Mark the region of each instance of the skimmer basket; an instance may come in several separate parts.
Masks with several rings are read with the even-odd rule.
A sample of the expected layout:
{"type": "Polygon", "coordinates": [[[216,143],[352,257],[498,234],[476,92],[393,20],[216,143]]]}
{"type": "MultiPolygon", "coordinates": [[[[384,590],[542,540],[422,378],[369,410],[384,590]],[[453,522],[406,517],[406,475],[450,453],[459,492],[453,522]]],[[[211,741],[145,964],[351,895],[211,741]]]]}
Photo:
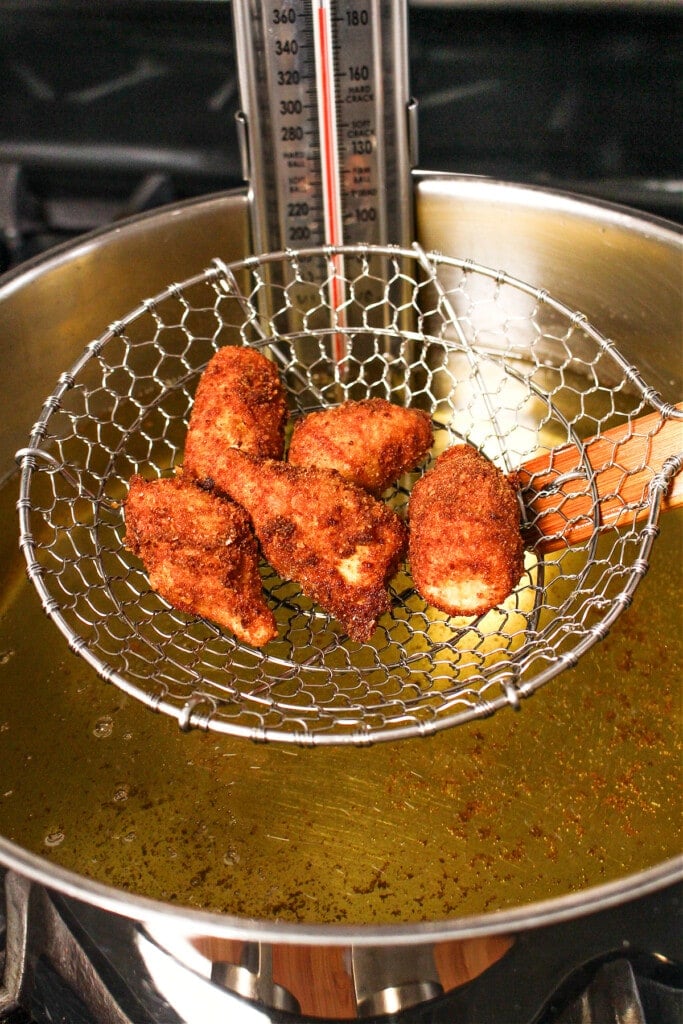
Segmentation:
{"type": "MultiPolygon", "coordinates": [[[[664,404],[593,325],[552,297],[510,276],[466,261],[403,248],[346,247],[253,257],[228,266],[217,259],[205,272],[170,287],[111,325],[60,379],[21,453],[20,542],[42,604],[75,651],[104,678],[154,709],[176,717],[181,726],[301,744],[366,743],[430,733],[519,703],[568,666],[605,635],[646,571],[662,498],[681,458],[653,465],[650,441],[676,410],[664,404]],[[123,504],[131,475],[162,476],[182,464],[185,436],[197,381],[213,353],[225,344],[256,346],[276,361],[289,397],[291,418],[349,399],[377,397],[428,411],[436,433],[433,456],[450,445],[469,441],[507,473],[523,468],[520,502],[527,545],[525,575],[503,605],[476,619],[451,618],[427,605],[413,587],[408,565],[391,582],[392,612],[382,617],[370,643],[352,642],[329,616],[264,563],[263,585],[278,624],[279,636],[262,650],[251,649],[207,621],[177,612],[151,589],[142,564],[126,550],[123,504]],[[643,454],[635,471],[623,467],[615,435],[641,438],[643,454]],[[606,498],[599,481],[605,469],[618,477],[606,498]],[[586,438],[603,445],[597,470],[586,438]],[[583,495],[578,508],[566,493],[578,484],[583,495]],[[621,487],[632,476],[636,490],[621,487]]],[[[383,498],[402,515],[413,483],[431,462],[392,486],[383,498]]]]}

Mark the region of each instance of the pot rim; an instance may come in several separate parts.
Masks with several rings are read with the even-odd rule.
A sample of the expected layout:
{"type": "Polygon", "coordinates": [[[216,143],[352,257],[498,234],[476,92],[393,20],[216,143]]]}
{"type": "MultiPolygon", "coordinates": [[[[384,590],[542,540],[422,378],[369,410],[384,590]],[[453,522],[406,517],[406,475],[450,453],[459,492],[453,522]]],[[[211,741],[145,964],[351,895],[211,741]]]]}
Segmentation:
{"type": "MultiPolygon", "coordinates": [[[[187,933],[297,945],[406,945],[506,933],[552,924],[612,907],[683,881],[683,854],[641,871],[590,888],[504,910],[443,920],[381,925],[347,925],[315,924],[248,918],[159,901],[102,884],[31,853],[0,834],[0,863],[37,883],[75,899],[142,923],[163,923],[166,928],[174,924],[187,933]]],[[[446,181],[451,190],[507,203],[533,200],[533,206],[583,213],[590,219],[599,209],[602,219],[619,225],[634,223],[654,237],[683,246],[683,226],[641,211],[575,193],[476,176],[418,170],[413,172],[415,186],[429,190],[432,184],[442,187],[446,181]]],[[[55,247],[0,276],[0,299],[61,262],[82,255],[106,236],[114,236],[157,218],[183,215],[185,211],[200,205],[234,201],[246,202],[246,190],[241,188],[201,196],[133,216],[55,247]]]]}
{"type": "Polygon", "coordinates": [[[177,925],[182,932],[215,937],[295,945],[333,945],[376,946],[426,943],[510,933],[557,923],[612,907],[649,894],[683,880],[683,854],[632,875],[591,888],[505,910],[438,921],[408,922],[398,925],[347,925],[317,924],[247,918],[159,901],[105,885],[49,862],[0,836],[0,863],[39,884],[85,903],[145,924],[177,925]]]}
{"type": "Polygon", "coordinates": [[[414,183],[421,191],[429,192],[433,187],[438,190],[447,182],[451,191],[493,202],[499,201],[509,204],[519,203],[529,207],[529,199],[535,200],[531,205],[545,211],[550,209],[554,211],[571,210],[573,214],[583,213],[589,218],[594,218],[596,211],[601,211],[601,221],[627,226],[631,224],[642,229],[645,224],[652,228],[652,236],[683,247],[683,224],[624,204],[578,192],[491,178],[486,176],[417,169],[413,171],[414,183]]]}
{"type": "MultiPolygon", "coordinates": [[[[584,212],[589,217],[599,210],[617,223],[632,221],[640,226],[649,225],[655,235],[670,243],[679,243],[683,248],[683,225],[660,216],[607,200],[576,192],[503,180],[475,174],[461,174],[434,170],[414,169],[412,173],[414,187],[428,191],[433,187],[442,187],[445,182],[456,192],[463,188],[468,195],[528,204],[530,196],[547,210],[548,204],[555,210],[570,209],[574,212],[584,212]]],[[[228,200],[248,202],[247,188],[238,187],[178,201],[136,214],[85,233],[74,240],[67,240],[29,259],[0,275],[0,300],[6,288],[11,293],[23,277],[29,279],[52,265],[58,265],[64,257],[72,258],[89,249],[91,245],[106,236],[114,237],[122,232],[155,219],[182,215],[184,211],[206,204],[222,203],[228,200]]]]}

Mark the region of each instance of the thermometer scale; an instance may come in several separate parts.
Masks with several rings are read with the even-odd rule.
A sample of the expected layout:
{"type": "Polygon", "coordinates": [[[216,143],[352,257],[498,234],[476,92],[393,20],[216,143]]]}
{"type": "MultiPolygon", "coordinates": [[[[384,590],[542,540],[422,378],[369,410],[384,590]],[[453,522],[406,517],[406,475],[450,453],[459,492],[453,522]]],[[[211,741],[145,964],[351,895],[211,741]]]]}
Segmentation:
{"type": "MultiPolygon", "coordinates": [[[[239,79],[242,110],[239,116],[244,174],[250,188],[253,251],[259,253],[353,244],[410,244],[414,236],[411,171],[415,161],[415,107],[408,96],[407,0],[233,0],[239,79]]],[[[338,310],[344,297],[332,294],[330,302],[338,310]]]]}

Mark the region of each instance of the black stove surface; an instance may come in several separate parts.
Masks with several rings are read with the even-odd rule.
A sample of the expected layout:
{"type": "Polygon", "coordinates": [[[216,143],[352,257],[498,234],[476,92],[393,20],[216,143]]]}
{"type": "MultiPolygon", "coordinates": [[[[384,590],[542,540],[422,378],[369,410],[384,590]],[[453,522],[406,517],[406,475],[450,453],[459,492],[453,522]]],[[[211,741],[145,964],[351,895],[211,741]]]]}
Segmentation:
{"type": "MultiPolygon", "coordinates": [[[[96,4],[65,0],[0,0],[0,226],[2,233],[1,270],[79,233],[153,206],[243,184],[234,116],[239,107],[230,4],[196,0],[101,0],[96,4]]],[[[501,179],[564,188],[626,204],[683,221],[683,180],[680,138],[680,84],[683,74],[680,7],[629,10],[614,6],[520,8],[464,6],[409,7],[411,89],[419,104],[420,168],[487,175],[501,179]]]]}

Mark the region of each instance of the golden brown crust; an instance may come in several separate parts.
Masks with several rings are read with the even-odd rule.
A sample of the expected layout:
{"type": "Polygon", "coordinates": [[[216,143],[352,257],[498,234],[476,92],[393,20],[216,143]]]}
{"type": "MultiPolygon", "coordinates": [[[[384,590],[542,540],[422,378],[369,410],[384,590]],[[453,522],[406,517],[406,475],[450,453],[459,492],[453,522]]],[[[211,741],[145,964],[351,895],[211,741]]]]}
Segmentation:
{"type": "Polygon", "coordinates": [[[150,586],[179,610],[204,617],[228,628],[241,640],[253,646],[262,646],[277,635],[274,618],[264,599],[258,567],[258,549],[245,511],[232,502],[205,492],[185,478],[177,477],[146,481],[137,475],[131,479],[125,507],[126,546],[141,559],[149,575],[150,586]]]}
{"type": "Polygon", "coordinates": [[[474,448],[463,445],[449,448],[438,458],[434,466],[412,489],[409,507],[410,532],[409,559],[415,587],[427,602],[451,615],[481,615],[506,599],[523,573],[523,546],[520,530],[520,514],[514,488],[505,475],[474,448]]]}
{"type": "Polygon", "coordinates": [[[201,376],[196,392],[185,445],[185,463],[198,476],[206,475],[217,455],[227,447],[234,447],[258,456],[281,458],[284,451],[284,428],[287,416],[287,403],[276,366],[261,353],[248,347],[225,346],[214,355],[201,376]]]}
{"type": "Polygon", "coordinates": [[[280,575],[298,582],[306,594],[337,618],[352,639],[364,641],[370,638],[380,615],[390,608],[386,586],[404,554],[406,538],[404,525],[393,511],[363,490],[345,481],[335,471],[292,466],[275,460],[262,460],[233,449],[226,450],[214,464],[210,478],[199,481],[204,486],[215,487],[238,502],[249,514],[265,557],[280,575]]]}
{"type": "Polygon", "coordinates": [[[289,447],[288,460],[292,465],[309,466],[337,470],[344,478],[378,495],[404,473],[415,468],[426,456],[433,444],[433,432],[430,417],[421,410],[401,407],[379,397],[365,400],[346,402],[336,407],[309,414],[296,423],[289,447]]]}

